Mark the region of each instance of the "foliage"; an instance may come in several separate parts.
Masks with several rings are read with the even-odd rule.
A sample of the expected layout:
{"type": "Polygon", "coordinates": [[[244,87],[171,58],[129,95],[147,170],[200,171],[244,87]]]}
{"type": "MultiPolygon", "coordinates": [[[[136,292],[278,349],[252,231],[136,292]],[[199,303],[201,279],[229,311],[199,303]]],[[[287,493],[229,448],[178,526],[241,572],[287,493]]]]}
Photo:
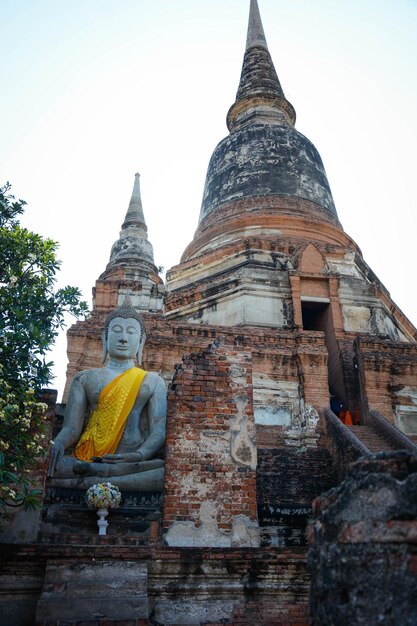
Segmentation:
{"type": "Polygon", "coordinates": [[[21,505],[32,507],[38,504],[39,490],[32,488],[31,470],[42,455],[46,454],[46,443],[44,439],[44,421],[45,405],[39,402],[42,387],[47,386],[52,378],[51,370],[52,364],[46,360],[47,352],[64,323],[65,314],[70,313],[78,317],[87,311],[87,303],[80,301],[80,291],[74,287],[55,288],[56,276],[60,263],[56,258],[57,243],[31,232],[20,225],[19,217],[24,211],[25,201],[17,200],[9,193],[10,184],[0,187],[0,517],[6,514],[6,506],[21,505]]]}
{"type": "Polygon", "coordinates": [[[119,488],[108,482],[106,483],[99,483],[92,486],[86,491],[86,500],[89,508],[95,510],[102,508],[111,508],[116,509],[119,507],[121,500],[121,494],[119,488]]]}
{"type": "Polygon", "coordinates": [[[44,422],[47,405],[37,401],[34,389],[22,387],[15,389],[4,380],[4,368],[0,364],[0,516],[5,516],[7,511],[6,506],[19,506],[23,504],[26,508],[35,508],[39,501],[38,497],[41,493],[40,489],[31,488],[30,474],[32,463],[40,460],[44,454],[45,445],[44,422]]]}

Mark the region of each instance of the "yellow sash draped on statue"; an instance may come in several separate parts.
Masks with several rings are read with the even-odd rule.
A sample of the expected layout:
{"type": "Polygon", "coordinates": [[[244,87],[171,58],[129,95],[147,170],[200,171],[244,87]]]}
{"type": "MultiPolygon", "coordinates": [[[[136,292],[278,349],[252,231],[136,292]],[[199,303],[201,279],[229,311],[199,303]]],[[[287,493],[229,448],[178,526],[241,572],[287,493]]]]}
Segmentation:
{"type": "Polygon", "coordinates": [[[115,452],[122,436],[127,419],[132,409],[143,380],[147,372],[135,367],[124,372],[118,376],[105,387],[100,394],[97,407],[93,412],[90,418],[85,431],[81,437],[74,451],[74,456],[80,460],[89,461],[95,456],[100,457],[106,454],[111,454],[115,452]]]}

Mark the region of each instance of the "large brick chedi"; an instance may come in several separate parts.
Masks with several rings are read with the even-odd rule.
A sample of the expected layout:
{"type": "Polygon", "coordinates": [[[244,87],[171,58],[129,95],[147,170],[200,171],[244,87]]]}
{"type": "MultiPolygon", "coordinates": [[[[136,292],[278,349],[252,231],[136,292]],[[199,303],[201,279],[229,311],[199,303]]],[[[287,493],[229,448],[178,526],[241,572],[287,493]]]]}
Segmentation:
{"type": "MultiPolygon", "coordinates": [[[[112,518],[106,540],[80,531],[89,513],[67,493],[50,493],[37,546],[7,547],[3,569],[10,615],[19,616],[19,607],[12,594],[18,574],[23,582],[32,570],[36,575],[36,593],[25,581],[18,601],[28,608],[18,626],[35,623],[33,595],[42,593],[39,616],[46,622],[54,599],[54,623],[68,619],[68,612],[59,616],[60,579],[77,564],[96,560],[119,572],[119,585],[136,567],[140,576],[133,609],[135,623],[276,626],[308,624],[308,576],[305,526],[312,511],[312,500],[346,476],[348,460],[367,457],[383,443],[414,450],[408,435],[417,434],[417,332],[364,260],[361,250],[343,229],[319,151],[295,126],[296,112],[287,99],[270,56],[256,0],[251,0],[247,42],[236,99],[227,115],[228,134],[214,150],[208,168],[197,228],[179,263],[168,271],[166,284],[159,278],[147,232],[137,174],[130,203],[107,265],[94,286],[92,317],[73,326],[68,333],[67,393],[75,373],[100,366],[102,355],[101,335],[106,314],[129,296],[133,306],[143,314],[147,337],[141,366],[162,376],[169,392],[163,505],[160,493],[123,492],[122,508],[112,518]],[[331,399],[333,408],[349,408],[356,425],[344,425],[329,408],[331,399]],[[55,521],[64,517],[68,533],[55,521]],[[50,581],[57,585],[50,603],[50,581]],[[131,565],[124,571],[121,560],[131,565]]],[[[358,465],[342,488],[317,504],[311,565],[314,582],[313,610],[316,623],[342,623],[344,605],[352,623],[377,624],[381,610],[387,623],[410,624],[410,611],[394,605],[394,592],[400,599],[415,581],[414,507],[410,499],[416,475],[410,460],[406,477],[358,465]],[[365,606],[361,590],[380,583],[370,565],[382,574],[383,595],[357,623],[353,609],[365,606]],[[398,622],[388,622],[389,609],[398,622]]],[[[67,608],[83,591],[81,574],[67,593],[67,608]]],[[[101,623],[116,622],[107,602],[102,602],[108,614],[101,623]]],[[[100,612],[97,593],[91,607],[100,612]]]]}

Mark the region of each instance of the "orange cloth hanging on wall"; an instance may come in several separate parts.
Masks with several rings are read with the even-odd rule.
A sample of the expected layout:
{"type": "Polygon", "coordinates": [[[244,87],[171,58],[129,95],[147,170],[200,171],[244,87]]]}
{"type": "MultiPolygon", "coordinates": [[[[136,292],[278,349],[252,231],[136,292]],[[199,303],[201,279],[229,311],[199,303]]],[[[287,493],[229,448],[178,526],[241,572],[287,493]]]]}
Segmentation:
{"type": "Polygon", "coordinates": [[[106,454],[111,454],[115,452],[122,436],[127,419],[132,409],[143,380],[147,373],[146,371],[135,367],[124,372],[111,381],[100,393],[98,404],[90,418],[85,431],[78,442],[73,454],[77,459],[90,462],[94,456],[100,457],[106,454]]]}

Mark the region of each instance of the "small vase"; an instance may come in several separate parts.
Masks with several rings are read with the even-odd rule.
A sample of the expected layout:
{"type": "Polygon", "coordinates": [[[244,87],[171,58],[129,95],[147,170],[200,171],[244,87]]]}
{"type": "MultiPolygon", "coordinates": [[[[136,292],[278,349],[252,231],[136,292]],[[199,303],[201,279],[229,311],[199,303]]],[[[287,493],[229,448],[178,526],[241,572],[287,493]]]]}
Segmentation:
{"type": "Polygon", "coordinates": [[[102,536],[106,535],[106,534],[108,523],[105,518],[106,518],[109,513],[108,507],[104,507],[97,510],[97,514],[99,518],[97,524],[99,528],[99,535],[102,536]]]}

